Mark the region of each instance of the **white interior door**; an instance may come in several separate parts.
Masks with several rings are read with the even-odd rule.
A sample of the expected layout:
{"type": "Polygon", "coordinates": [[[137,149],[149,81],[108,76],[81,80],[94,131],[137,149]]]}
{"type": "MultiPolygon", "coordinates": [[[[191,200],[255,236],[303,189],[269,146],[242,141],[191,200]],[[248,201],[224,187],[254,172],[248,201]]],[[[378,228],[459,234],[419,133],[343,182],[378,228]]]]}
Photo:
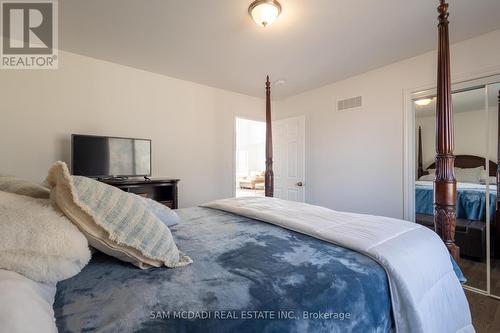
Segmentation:
{"type": "Polygon", "coordinates": [[[296,117],[273,121],[273,132],[274,182],[274,196],[281,199],[304,202],[305,198],[305,192],[304,188],[305,184],[305,117],[296,117]]]}

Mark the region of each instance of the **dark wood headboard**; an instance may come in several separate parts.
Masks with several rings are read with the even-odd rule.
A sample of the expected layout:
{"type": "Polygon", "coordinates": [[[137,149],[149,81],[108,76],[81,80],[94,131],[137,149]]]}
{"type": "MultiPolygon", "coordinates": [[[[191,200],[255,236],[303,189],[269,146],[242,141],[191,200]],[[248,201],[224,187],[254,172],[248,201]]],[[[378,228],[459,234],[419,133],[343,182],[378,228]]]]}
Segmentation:
{"type": "MultiPolygon", "coordinates": [[[[455,161],[454,166],[460,168],[474,168],[482,166],[483,168],[485,165],[485,158],[472,155],[455,155],[455,161]]],[[[489,176],[495,177],[497,173],[497,163],[490,160],[489,163],[489,176]]],[[[431,169],[435,169],[435,163],[433,163],[427,167],[426,170],[431,169]]]]}
{"type": "MultiPolygon", "coordinates": [[[[484,169],[485,165],[485,158],[473,155],[455,155],[454,167],[463,168],[474,168],[482,166],[484,169]]],[[[424,170],[422,162],[423,159],[422,154],[422,130],[420,126],[418,129],[418,154],[417,158],[418,168],[418,178],[429,173],[425,170],[432,169],[436,169],[436,165],[435,162],[431,164],[424,170]]],[[[497,172],[498,164],[490,160],[489,163],[489,175],[492,177],[497,177],[497,172]]],[[[499,133],[499,146],[500,144],[500,131],[499,133]]],[[[500,145],[499,147],[499,155],[500,153],[500,145]]],[[[500,91],[499,93],[499,99],[500,97],[500,91]]],[[[500,116],[499,119],[500,122],[500,116]]]]}

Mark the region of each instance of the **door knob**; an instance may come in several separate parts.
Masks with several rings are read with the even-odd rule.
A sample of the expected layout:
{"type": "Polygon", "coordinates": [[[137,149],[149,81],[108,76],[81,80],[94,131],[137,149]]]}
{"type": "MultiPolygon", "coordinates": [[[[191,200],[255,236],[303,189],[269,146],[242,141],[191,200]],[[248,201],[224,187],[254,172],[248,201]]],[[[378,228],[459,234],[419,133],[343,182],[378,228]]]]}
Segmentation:
{"type": "Polygon", "coordinates": [[[301,182],[299,182],[295,184],[298,186],[301,187],[303,186],[303,183],[301,182]]]}

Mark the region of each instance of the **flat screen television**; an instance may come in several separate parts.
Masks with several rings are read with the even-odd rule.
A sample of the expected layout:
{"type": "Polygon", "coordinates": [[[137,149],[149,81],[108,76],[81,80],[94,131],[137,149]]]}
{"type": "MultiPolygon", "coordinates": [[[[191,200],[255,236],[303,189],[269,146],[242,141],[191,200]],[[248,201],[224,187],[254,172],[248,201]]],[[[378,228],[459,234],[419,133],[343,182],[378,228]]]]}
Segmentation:
{"type": "Polygon", "coordinates": [[[97,178],[116,177],[151,176],[151,139],[143,139],[84,135],[72,134],[72,171],[73,175],[78,175],[97,178]]]}

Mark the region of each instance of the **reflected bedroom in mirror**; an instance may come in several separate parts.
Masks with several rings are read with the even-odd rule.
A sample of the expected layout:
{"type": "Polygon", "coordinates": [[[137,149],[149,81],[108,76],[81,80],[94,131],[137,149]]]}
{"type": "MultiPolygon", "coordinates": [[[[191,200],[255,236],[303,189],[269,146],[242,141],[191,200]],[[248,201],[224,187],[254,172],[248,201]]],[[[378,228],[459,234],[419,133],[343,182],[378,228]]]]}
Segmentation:
{"type": "MultiPolygon", "coordinates": [[[[498,103],[500,83],[477,85],[456,89],[452,95],[455,137],[455,177],[457,182],[455,243],[460,249],[460,258],[459,265],[467,280],[467,286],[479,292],[500,296],[500,228],[497,222],[497,175],[499,154],[498,145],[499,140],[498,123],[498,103]]],[[[433,183],[435,175],[436,109],[435,93],[430,90],[427,96],[420,94],[413,99],[415,114],[416,173],[415,178],[415,222],[434,230],[434,210],[433,183]]]]}

